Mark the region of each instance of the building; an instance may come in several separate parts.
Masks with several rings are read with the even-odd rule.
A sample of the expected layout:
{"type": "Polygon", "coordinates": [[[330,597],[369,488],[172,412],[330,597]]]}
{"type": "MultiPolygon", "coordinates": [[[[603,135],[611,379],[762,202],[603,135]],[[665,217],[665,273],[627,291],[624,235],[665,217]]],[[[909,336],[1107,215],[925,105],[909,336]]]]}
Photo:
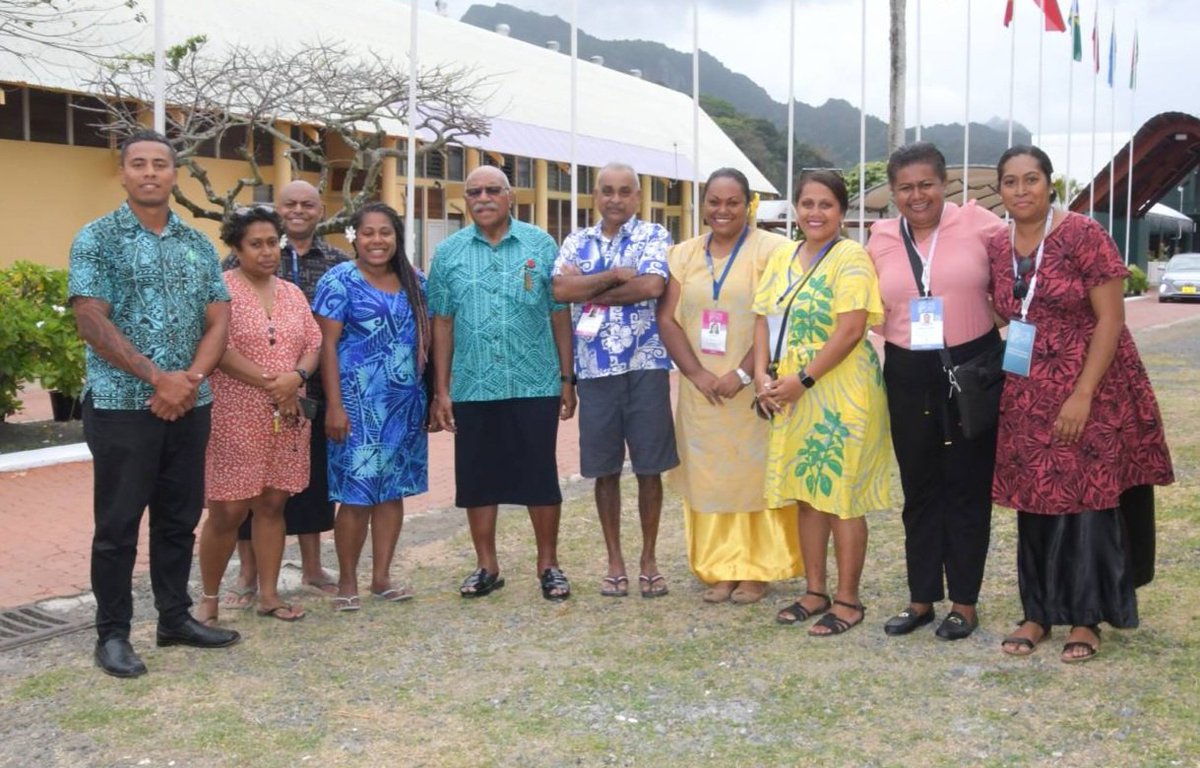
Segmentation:
{"type": "MultiPolygon", "coordinates": [[[[484,111],[492,118],[489,135],[419,157],[415,200],[418,263],[425,263],[436,244],[466,222],[462,180],[481,162],[503,167],[516,191],[516,216],[548,230],[556,239],[593,220],[591,193],[595,170],[611,160],[630,163],[642,174],[642,217],[666,225],[677,238],[691,232],[693,211],[692,184],[720,166],[734,166],[746,172],[755,190],[773,194],[774,188],[709,117],[700,113],[698,169],[693,168],[692,102],[688,96],[589,61],[577,61],[577,129],[575,139],[579,221],[570,222],[570,58],[566,53],[529,44],[431,13],[420,13],[418,55],[420,68],[442,62],[471,65],[494,82],[495,92],[486,95],[484,111]]],[[[119,204],[123,196],[116,182],[116,149],[94,126],[97,95],[88,91],[97,66],[62,51],[30,48],[28,58],[0,53],[0,166],[5,169],[0,206],[9,222],[9,245],[0,256],[0,266],[22,259],[64,266],[71,238],[79,226],[119,204]]],[[[208,0],[203,3],[169,3],[166,20],[167,46],[203,33],[211,49],[230,45],[294,47],[297,42],[338,41],[402,61],[408,56],[409,6],[392,0],[362,0],[340,8],[322,0],[262,0],[254,3],[208,0]]],[[[242,133],[209,148],[203,164],[217,190],[230,188],[246,166],[235,154],[239,143],[251,147],[270,184],[245,193],[245,201],[271,199],[275,188],[293,178],[291,163],[272,141],[242,133]]],[[[153,25],[128,19],[92,31],[111,40],[107,52],[150,52],[153,47],[153,25]]],[[[380,198],[403,211],[406,176],[403,160],[385,168],[380,198]]],[[[181,172],[179,184],[191,196],[199,195],[199,185],[181,172]]],[[[180,213],[215,238],[218,225],[180,213]]],[[[386,129],[400,147],[407,128],[398,123],[386,129]]],[[[340,208],[340,198],[330,193],[325,200],[330,211],[340,208]]],[[[317,182],[316,174],[302,168],[297,177],[317,182]]],[[[293,125],[287,130],[315,133],[314,126],[293,125]]]]}

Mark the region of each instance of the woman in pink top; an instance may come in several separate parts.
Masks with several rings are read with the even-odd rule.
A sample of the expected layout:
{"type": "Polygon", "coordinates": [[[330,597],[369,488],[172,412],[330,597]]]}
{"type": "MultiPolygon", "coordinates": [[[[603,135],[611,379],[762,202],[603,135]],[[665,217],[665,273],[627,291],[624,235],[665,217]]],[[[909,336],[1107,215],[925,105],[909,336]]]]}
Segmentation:
{"type": "Polygon", "coordinates": [[[970,201],[963,207],[944,201],[946,169],[943,153],[926,141],[899,148],[889,159],[887,173],[899,217],[876,223],[867,246],[876,268],[884,305],[885,377],[895,450],[905,499],[903,511],[910,604],[883,625],[887,635],[904,635],[934,620],[933,604],[948,596],[954,605],[936,632],[939,639],[954,640],[968,637],[978,625],[976,608],[990,536],[991,488],[996,442],[995,429],[969,440],[963,434],[955,400],[949,398],[949,382],[941,360],[943,348],[957,365],[1000,343],[989,296],[990,274],[986,242],[1005,225],[996,215],[970,201]]]}

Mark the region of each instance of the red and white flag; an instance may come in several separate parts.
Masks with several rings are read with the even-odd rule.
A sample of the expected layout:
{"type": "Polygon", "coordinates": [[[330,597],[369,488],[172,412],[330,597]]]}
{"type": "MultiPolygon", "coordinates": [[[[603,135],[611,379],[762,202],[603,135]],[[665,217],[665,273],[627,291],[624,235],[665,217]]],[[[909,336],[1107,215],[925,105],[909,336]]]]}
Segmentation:
{"type": "MultiPolygon", "coordinates": [[[[1044,31],[1066,31],[1067,26],[1056,0],[1032,0],[1043,12],[1045,24],[1044,31]]],[[[1013,0],[1007,0],[1004,22],[1006,27],[1011,24],[1013,17],[1013,0]]]]}

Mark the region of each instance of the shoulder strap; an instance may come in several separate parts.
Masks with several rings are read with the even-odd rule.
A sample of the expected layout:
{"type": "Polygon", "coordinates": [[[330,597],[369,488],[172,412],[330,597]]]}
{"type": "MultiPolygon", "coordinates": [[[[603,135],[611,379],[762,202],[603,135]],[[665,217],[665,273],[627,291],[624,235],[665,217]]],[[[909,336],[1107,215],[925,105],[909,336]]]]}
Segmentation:
{"type": "MultiPolygon", "coordinates": [[[[788,319],[793,303],[809,279],[823,260],[823,255],[822,259],[812,266],[804,275],[799,284],[793,292],[784,310],[779,333],[771,361],[771,365],[777,365],[781,357],[783,339],[786,333],[788,319]]],[[[832,251],[838,244],[842,238],[836,237],[826,250],[825,255],[832,251]]]]}

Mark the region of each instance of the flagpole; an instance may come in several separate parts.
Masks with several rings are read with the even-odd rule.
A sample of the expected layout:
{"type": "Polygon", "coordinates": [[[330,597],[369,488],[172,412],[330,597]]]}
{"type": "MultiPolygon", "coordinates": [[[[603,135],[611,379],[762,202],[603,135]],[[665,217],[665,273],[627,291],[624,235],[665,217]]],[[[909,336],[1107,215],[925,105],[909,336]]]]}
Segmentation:
{"type": "Polygon", "coordinates": [[[700,231],[700,213],[699,176],[700,172],[699,123],[700,106],[699,99],[699,15],[698,0],[693,0],[692,6],[693,24],[693,45],[692,68],[693,102],[693,152],[692,237],[698,236],[700,231]]]}
{"type": "Polygon", "coordinates": [[[1115,39],[1115,8],[1114,10],[1112,27],[1110,33],[1109,69],[1110,103],[1110,122],[1109,203],[1109,211],[1108,232],[1111,238],[1114,229],[1115,211],[1115,111],[1115,86],[1114,81],[1116,48],[1115,39]]]}
{"type": "Polygon", "coordinates": [[[165,121],[165,0],[155,0],[154,23],[154,96],[153,113],[154,129],[164,136],[166,132],[165,121]]]}
{"type": "Polygon", "coordinates": [[[966,47],[964,117],[964,138],[963,161],[962,194],[962,204],[965,205],[968,199],[969,163],[970,109],[970,58],[971,36],[971,0],[967,0],[966,5],[967,16],[966,25],[966,47]]]}
{"type": "Polygon", "coordinates": [[[1130,134],[1128,159],[1126,208],[1125,247],[1125,263],[1127,267],[1131,263],[1130,248],[1131,232],[1133,224],[1132,193],[1134,166],[1134,151],[1136,120],[1135,98],[1136,94],[1136,71],[1138,51],[1138,31],[1135,23],[1134,41],[1131,52],[1130,96],[1130,134]]]}
{"type": "Polygon", "coordinates": [[[418,78],[418,0],[410,0],[410,33],[408,97],[406,118],[408,125],[406,151],[407,172],[405,206],[405,252],[412,263],[419,265],[423,264],[423,260],[418,258],[415,252],[415,225],[416,133],[417,116],[416,103],[416,93],[418,78]]]}
{"type": "Polygon", "coordinates": [[[569,147],[570,173],[570,201],[571,221],[565,232],[574,231],[578,226],[577,159],[576,155],[577,121],[577,75],[578,53],[578,5],[577,0],[571,0],[570,58],[569,117],[570,128],[569,147]]]}
{"type": "Polygon", "coordinates": [[[860,95],[859,188],[858,192],[859,206],[858,240],[861,245],[866,243],[865,207],[866,179],[866,84],[867,40],[866,27],[867,17],[866,0],[862,0],[860,21],[861,31],[861,86],[860,95]]]}
{"type": "Polygon", "coordinates": [[[787,204],[785,208],[786,236],[791,238],[794,213],[792,203],[793,198],[794,150],[795,123],[794,106],[795,40],[796,0],[790,1],[789,31],[788,103],[787,142],[787,204]]]}
{"type": "Polygon", "coordinates": [[[1014,115],[1015,93],[1015,59],[1016,37],[1016,12],[1014,3],[1010,25],[1010,78],[1008,124],[1007,142],[1008,148],[1014,145],[1014,115]]]}
{"type": "Polygon", "coordinates": [[[1093,73],[1092,106],[1091,157],[1090,159],[1089,173],[1092,177],[1089,181],[1089,217],[1094,219],[1095,209],[1095,179],[1097,175],[1095,163],[1096,155],[1096,141],[1099,63],[1098,12],[1098,6],[1094,15],[1093,38],[1093,73]]]}
{"type": "Polygon", "coordinates": [[[921,56],[922,52],[921,39],[921,0],[915,0],[916,4],[916,111],[915,141],[922,141],[921,105],[922,80],[921,73],[921,56]]]}
{"type": "MultiPolygon", "coordinates": [[[[1071,200],[1071,149],[1073,134],[1073,99],[1074,45],[1075,27],[1071,26],[1071,40],[1072,52],[1069,61],[1067,133],[1066,163],[1063,190],[1064,194],[1064,204],[1069,207],[1071,200]]],[[[1072,26],[1075,22],[1075,6],[1072,6],[1072,26]]]]}
{"type": "Polygon", "coordinates": [[[1043,17],[1040,23],[1036,27],[1038,34],[1038,78],[1036,118],[1037,144],[1043,144],[1042,129],[1043,95],[1044,68],[1043,63],[1043,57],[1046,21],[1045,20],[1045,12],[1043,8],[1043,17]]]}

